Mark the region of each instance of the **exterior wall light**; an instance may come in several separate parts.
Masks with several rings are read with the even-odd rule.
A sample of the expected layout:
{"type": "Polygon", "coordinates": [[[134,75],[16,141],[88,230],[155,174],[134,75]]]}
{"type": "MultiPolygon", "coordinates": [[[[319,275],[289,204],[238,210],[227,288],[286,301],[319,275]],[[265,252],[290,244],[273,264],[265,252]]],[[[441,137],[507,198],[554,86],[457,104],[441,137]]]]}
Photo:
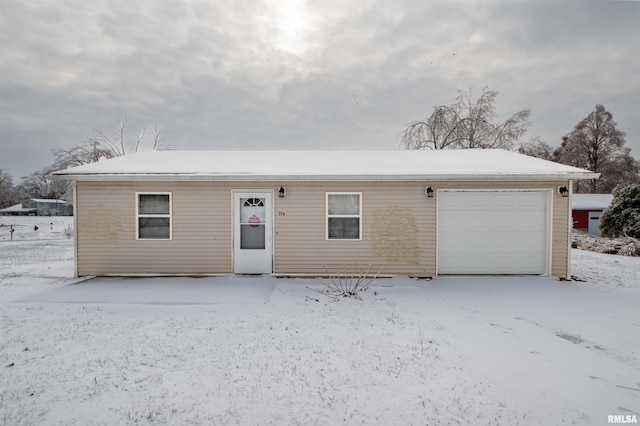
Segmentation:
{"type": "Polygon", "coordinates": [[[426,197],[433,198],[434,196],[434,189],[430,186],[426,187],[425,188],[425,194],[428,196],[426,197]]]}
{"type": "Polygon", "coordinates": [[[286,188],[284,186],[280,186],[278,190],[278,194],[279,198],[284,198],[286,194],[286,188]]]}
{"type": "Polygon", "coordinates": [[[563,197],[568,197],[569,195],[569,189],[565,186],[562,186],[558,187],[558,193],[563,197]]]}

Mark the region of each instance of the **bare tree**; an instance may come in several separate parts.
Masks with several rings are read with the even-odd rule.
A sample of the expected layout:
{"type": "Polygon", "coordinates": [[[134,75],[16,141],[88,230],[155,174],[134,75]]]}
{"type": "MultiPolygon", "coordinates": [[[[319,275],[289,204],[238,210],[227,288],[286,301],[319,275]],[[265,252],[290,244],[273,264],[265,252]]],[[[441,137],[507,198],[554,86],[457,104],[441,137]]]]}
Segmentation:
{"type": "Polygon", "coordinates": [[[54,163],[51,167],[56,170],[74,167],[89,163],[96,162],[102,159],[108,159],[117,155],[112,148],[105,145],[94,137],[81,145],[75,145],[68,149],[53,149],[52,153],[55,159],[54,163]]]}
{"type": "Polygon", "coordinates": [[[457,122],[458,116],[452,107],[444,106],[434,107],[434,111],[425,121],[415,121],[409,124],[407,128],[401,134],[402,141],[406,149],[443,149],[459,147],[460,141],[457,134],[457,130],[456,126],[451,124],[457,122]]]}
{"type": "MultiPolygon", "coordinates": [[[[111,151],[112,157],[125,155],[127,150],[127,144],[125,132],[128,121],[125,116],[125,119],[118,118],[115,125],[116,129],[116,135],[115,139],[110,137],[101,129],[94,129],[94,135],[89,141],[97,142],[101,146],[111,151]]],[[[134,151],[137,152],[147,133],[147,127],[146,125],[137,133],[134,151]]],[[[154,125],[153,142],[153,150],[157,149],[159,146],[159,138],[160,134],[157,125],[154,125]]]]}
{"type": "Polygon", "coordinates": [[[530,141],[521,145],[518,149],[519,153],[542,159],[551,161],[555,161],[554,152],[554,148],[546,142],[540,139],[539,137],[535,137],[530,141]]]}
{"type": "Polygon", "coordinates": [[[0,208],[4,208],[12,205],[17,203],[17,200],[13,183],[13,179],[11,175],[3,169],[0,169],[0,208]]]}
{"type": "Polygon", "coordinates": [[[66,193],[69,186],[67,182],[61,181],[54,181],[48,178],[49,175],[52,170],[47,167],[40,171],[36,171],[29,175],[21,178],[21,183],[15,187],[16,196],[21,200],[31,198],[57,199],[63,197],[66,193]]]}
{"type": "Polygon", "coordinates": [[[640,168],[638,162],[630,154],[630,149],[625,147],[625,133],[617,129],[617,124],[614,120],[612,114],[601,105],[596,105],[596,109],[577,124],[572,132],[564,136],[561,145],[554,154],[558,162],[587,169],[602,175],[599,179],[594,179],[583,184],[576,182],[576,192],[587,192],[594,193],[603,192],[607,193],[612,191],[618,183],[627,182],[640,182],[640,168]]]}
{"type": "MultiPolygon", "coordinates": [[[[21,187],[22,193],[40,193],[48,191],[51,196],[55,194],[68,199],[72,197],[70,183],[66,181],[49,182],[47,176],[56,171],[119,156],[126,155],[128,149],[133,144],[134,153],[141,149],[148,133],[146,125],[137,133],[134,143],[130,144],[127,138],[127,128],[128,120],[117,118],[115,126],[115,136],[110,136],[100,128],[94,129],[93,134],[85,143],[73,146],[67,149],[53,149],[54,163],[40,172],[36,172],[25,179],[21,187]]],[[[154,125],[152,131],[152,150],[160,149],[160,132],[158,126],[154,125]]]]}
{"type": "Polygon", "coordinates": [[[486,148],[496,148],[513,149],[517,140],[525,134],[529,125],[530,108],[516,112],[503,122],[494,122],[498,117],[495,108],[496,98],[499,92],[489,90],[486,85],[477,99],[473,99],[472,88],[467,91],[459,90],[456,102],[452,105],[435,107],[433,112],[426,120],[410,122],[401,135],[402,144],[408,149],[486,148]]]}
{"type": "MultiPolygon", "coordinates": [[[[126,136],[127,119],[122,119],[118,118],[115,125],[115,137],[111,137],[100,128],[93,131],[93,136],[88,139],[84,144],[79,145],[75,145],[67,149],[55,149],[51,151],[54,156],[54,162],[50,168],[50,172],[81,165],[96,162],[102,159],[107,159],[126,154],[129,145],[126,136]]],[[[134,146],[134,151],[137,152],[147,135],[147,125],[137,133],[134,146]]],[[[152,134],[153,142],[152,149],[156,150],[160,148],[160,132],[157,125],[154,125],[152,134]]]]}

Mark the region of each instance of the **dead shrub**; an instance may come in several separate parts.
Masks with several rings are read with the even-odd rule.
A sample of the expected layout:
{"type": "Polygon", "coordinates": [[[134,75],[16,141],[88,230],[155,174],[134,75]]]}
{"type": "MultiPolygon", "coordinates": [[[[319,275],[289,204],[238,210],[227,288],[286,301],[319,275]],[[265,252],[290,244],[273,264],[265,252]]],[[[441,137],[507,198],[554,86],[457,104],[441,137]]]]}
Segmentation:
{"type": "Polygon", "coordinates": [[[343,271],[338,273],[328,273],[329,282],[324,281],[320,281],[326,288],[321,289],[306,287],[315,292],[336,300],[347,297],[353,298],[361,300],[359,293],[367,290],[371,284],[378,276],[383,268],[381,268],[373,275],[370,274],[371,264],[364,266],[356,265],[348,272],[345,264],[343,271]]]}
{"type": "Polygon", "coordinates": [[[584,250],[607,254],[630,256],[640,256],[640,240],[630,237],[625,237],[613,239],[592,235],[582,231],[578,231],[574,230],[572,233],[572,247],[584,250]]]}

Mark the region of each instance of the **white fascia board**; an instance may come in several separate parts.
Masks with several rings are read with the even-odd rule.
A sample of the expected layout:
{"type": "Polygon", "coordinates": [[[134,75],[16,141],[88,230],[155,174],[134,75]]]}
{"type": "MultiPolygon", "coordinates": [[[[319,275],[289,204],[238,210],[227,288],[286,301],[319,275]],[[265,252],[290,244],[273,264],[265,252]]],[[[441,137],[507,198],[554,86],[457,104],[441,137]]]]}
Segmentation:
{"type": "Polygon", "coordinates": [[[376,175],[264,175],[242,174],[233,175],[197,174],[112,174],[62,175],[50,175],[51,180],[100,181],[263,181],[267,182],[290,181],[427,181],[502,181],[506,180],[513,181],[537,181],[587,179],[593,179],[600,176],[596,173],[577,173],[571,174],[559,173],[557,174],[458,174],[436,175],[386,175],[382,174],[376,175]]]}

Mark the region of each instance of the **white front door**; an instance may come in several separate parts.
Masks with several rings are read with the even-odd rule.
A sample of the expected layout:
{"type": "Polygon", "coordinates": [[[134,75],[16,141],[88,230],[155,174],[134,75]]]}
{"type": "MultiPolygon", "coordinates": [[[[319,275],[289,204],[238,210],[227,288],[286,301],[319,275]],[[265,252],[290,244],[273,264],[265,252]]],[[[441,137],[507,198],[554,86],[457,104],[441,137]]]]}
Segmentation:
{"type": "Polygon", "coordinates": [[[270,191],[233,192],[234,208],[233,222],[234,248],[234,274],[272,274],[272,207],[273,193],[270,191]]]}

